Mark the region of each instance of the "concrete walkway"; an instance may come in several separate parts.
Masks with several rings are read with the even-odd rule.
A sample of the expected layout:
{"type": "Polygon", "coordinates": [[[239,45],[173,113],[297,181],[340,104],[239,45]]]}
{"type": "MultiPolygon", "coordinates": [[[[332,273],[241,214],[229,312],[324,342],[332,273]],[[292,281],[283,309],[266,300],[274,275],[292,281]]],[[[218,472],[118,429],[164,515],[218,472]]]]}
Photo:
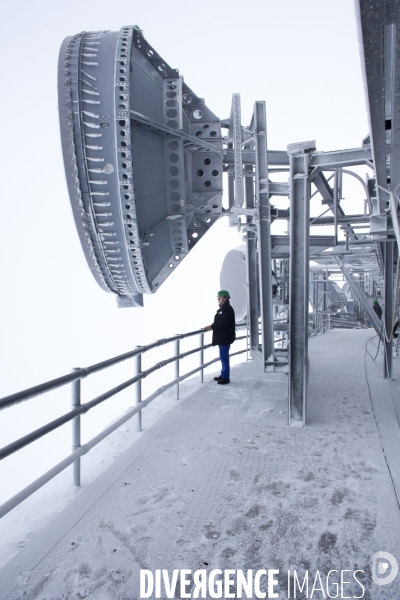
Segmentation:
{"type": "MultiPolygon", "coordinates": [[[[253,362],[234,367],[230,386],[218,386],[211,380],[153,427],[27,547],[0,572],[0,599],[58,600],[135,600],[139,598],[139,570],[174,569],[200,570],[277,569],[275,591],[282,600],[288,598],[288,579],[292,591],[294,569],[300,581],[308,571],[310,589],[297,592],[297,598],[328,598],[326,576],[331,569],[340,572],[331,574],[328,590],[333,598],[341,569],[345,581],[337,597],[397,600],[400,596],[400,576],[387,586],[378,586],[371,581],[371,558],[376,551],[388,551],[400,560],[400,513],[395,491],[400,433],[388,407],[378,365],[365,358],[365,344],[374,333],[370,330],[335,330],[310,340],[310,361],[308,427],[287,426],[287,376],[283,373],[262,374],[253,362]],[[388,443],[384,454],[381,443],[388,443]],[[375,401],[371,405],[370,389],[375,401]]],[[[260,590],[267,592],[267,579],[262,577],[260,590]]],[[[179,590],[179,578],[174,598],[184,597],[179,590]]],[[[160,598],[168,597],[162,585],[160,598]]]]}

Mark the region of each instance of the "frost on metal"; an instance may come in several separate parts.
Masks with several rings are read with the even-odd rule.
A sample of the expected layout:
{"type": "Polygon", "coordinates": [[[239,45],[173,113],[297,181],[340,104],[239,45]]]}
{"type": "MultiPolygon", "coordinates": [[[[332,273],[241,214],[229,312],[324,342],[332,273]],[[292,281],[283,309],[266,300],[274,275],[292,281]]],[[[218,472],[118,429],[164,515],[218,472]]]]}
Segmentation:
{"type": "Polygon", "coordinates": [[[60,124],[65,168],[71,203],[83,250],[92,273],[102,289],[117,294],[119,306],[143,306],[142,294],[155,292],[221,214],[222,174],[222,150],[220,121],[183,81],[177,70],[171,68],[147,42],[138,27],[127,26],[118,31],[84,32],[68,38],[62,44],[59,61],[59,102],[60,124]]]}

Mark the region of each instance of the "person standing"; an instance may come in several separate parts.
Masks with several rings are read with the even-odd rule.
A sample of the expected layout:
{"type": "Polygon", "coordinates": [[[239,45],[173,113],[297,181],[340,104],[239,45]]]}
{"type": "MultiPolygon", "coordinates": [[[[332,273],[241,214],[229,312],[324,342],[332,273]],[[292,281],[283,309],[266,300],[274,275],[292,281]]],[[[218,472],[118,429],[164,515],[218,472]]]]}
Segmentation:
{"type": "Polygon", "coordinates": [[[277,283],[277,279],[274,271],[272,270],[271,276],[272,290],[272,294],[273,298],[275,298],[277,293],[278,286],[277,283]]]}
{"type": "Polygon", "coordinates": [[[373,302],[373,306],[372,307],[374,311],[377,315],[380,320],[382,319],[382,309],[380,305],[379,304],[378,300],[374,300],[373,302]]]}
{"type": "Polygon", "coordinates": [[[213,346],[218,345],[221,363],[221,375],[214,378],[217,383],[222,385],[230,383],[230,373],[229,352],[230,346],[234,341],[236,336],[235,331],[235,313],[229,301],[230,299],[229,292],[225,290],[220,290],[217,296],[219,307],[215,316],[213,324],[205,327],[204,330],[213,330],[212,343],[213,346]]]}

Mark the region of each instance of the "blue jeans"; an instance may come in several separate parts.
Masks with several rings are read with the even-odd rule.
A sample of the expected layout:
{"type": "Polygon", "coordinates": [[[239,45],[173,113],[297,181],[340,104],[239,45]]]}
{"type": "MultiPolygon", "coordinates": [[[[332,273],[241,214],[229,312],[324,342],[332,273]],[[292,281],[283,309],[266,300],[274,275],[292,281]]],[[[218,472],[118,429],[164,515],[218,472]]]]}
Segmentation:
{"type": "Polygon", "coordinates": [[[222,365],[221,372],[221,376],[226,379],[230,378],[229,352],[230,347],[229,343],[228,345],[219,345],[219,349],[221,364],[222,365]]]}

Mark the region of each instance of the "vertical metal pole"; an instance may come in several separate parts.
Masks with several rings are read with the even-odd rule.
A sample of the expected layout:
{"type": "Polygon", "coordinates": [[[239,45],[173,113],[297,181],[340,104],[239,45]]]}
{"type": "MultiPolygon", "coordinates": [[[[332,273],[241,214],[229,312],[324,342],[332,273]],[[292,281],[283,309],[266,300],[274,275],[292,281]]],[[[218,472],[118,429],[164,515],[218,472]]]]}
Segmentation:
{"type": "MultiPolygon", "coordinates": [[[[200,365],[202,366],[204,363],[204,350],[200,350],[200,365]]],[[[204,333],[201,333],[199,337],[200,339],[200,347],[204,346],[204,333]]],[[[200,372],[200,383],[204,383],[204,369],[201,369],[200,372]]]]}
{"type": "MultiPolygon", "coordinates": [[[[254,222],[252,217],[247,216],[247,264],[248,296],[248,315],[250,343],[250,350],[257,350],[259,346],[258,307],[257,278],[258,279],[256,242],[256,235],[253,229],[254,222]]],[[[245,177],[246,203],[246,207],[252,209],[255,207],[254,194],[253,171],[252,165],[247,165],[245,168],[246,179],[245,177]]]]}
{"type": "Polygon", "coordinates": [[[338,174],[335,170],[334,179],[333,201],[334,217],[334,233],[335,245],[337,244],[338,230],[337,220],[338,198],[338,174]]]}
{"type": "MultiPolygon", "coordinates": [[[[179,368],[179,359],[175,361],[175,379],[179,378],[180,369],[179,368]]],[[[175,343],[175,356],[178,356],[180,353],[180,340],[176,340],[175,343]]],[[[176,398],[178,401],[179,397],[179,381],[176,385],[176,398]]]]}
{"type": "MultiPolygon", "coordinates": [[[[384,293],[385,302],[384,313],[382,316],[385,325],[386,335],[389,339],[391,337],[392,329],[393,307],[393,293],[394,289],[393,280],[394,272],[393,268],[394,250],[392,241],[385,242],[384,255],[384,270],[385,274],[384,293]]],[[[392,368],[393,344],[392,339],[389,343],[385,337],[385,351],[384,370],[383,379],[392,379],[392,368]]]]}
{"type": "Polygon", "coordinates": [[[271,217],[268,170],[266,109],[265,102],[256,102],[254,112],[255,138],[255,156],[256,196],[259,213],[258,232],[258,246],[259,278],[262,336],[262,356],[264,371],[269,363],[274,366],[274,339],[273,316],[271,239],[270,229],[271,217]]]}
{"type": "MultiPolygon", "coordinates": [[[[81,447],[81,415],[77,415],[72,421],[72,453],[81,447]]],[[[81,379],[72,382],[72,410],[81,407],[81,379]]],[[[81,468],[80,457],[72,464],[73,472],[73,485],[79,487],[81,483],[81,468]]],[[[73,368],[73,372],[79,370],[79,368],[73,368]]]]}
{"type": "Polygon", "coordinates": [[[323,299],[322,310],[327,313],[328,307],[328,270],[324,270],[323,283],[323,299]]]}
{"type": "MultiPolygon", "coordinates": [[[[246,362],[248,362],[249,358],[248,354],[249,348],[249,320],[248,315],[247,313],[246,322],[246,337],[245,341],[246,345],[246,362]]],[[[247,305],[248,307],[248,304],[247,305]]]]}
{"type": "Polygon", "coordinates": [[[312,291],[313,301],[313,312],[316,314],[318,311],[318,280],[319,278],[317,273],[315,273],[311,272],[312,291]]]}
{"type": "MultiPolygon", "coordinates": [[[[134,385],[134,389],[135,405],[140,405],[142,398],[142,381],[140,378],[134,385]]],[[[134,357],[135,372],[135,376],[136,375],[140,374],[142,369],[142,355],[140,354],[134,357]]],[[[142,431],[142,411],[138,411],[136,418],[136,431],[142,431]]]]}
{"type": "Polygon", "coordinates": [[[290,288],[289,307],[290,338],[289,351],[289,388],[290,408],[295,407],[302,418],[303,427],[306,423],[308,360],[308,323],[309,301],[309,241],[310,183],[308,177],[309,171],[310,153],[315,147],[315,141],[288,145],[288,152],[290,159],[290,277],[289,284],[290,288]]]}
{"type": "MultiPolygon", "coordinates": [[[[233,94],[231,107],[229,133],[229,142],[233,142],[234,150],[234,159],[233,172],[234,190],[233,207],[242,207],[244,198],[243,191],[243,172],[242,149],[242,136],[241,111],[240,94],[233,94]]],[[[230,225],[233,226],[237,223],[237,214],[231,214],[230,219],[230,225]]]]}
{"type": "Polygon", "coordinates": [[[326,312],[324,309],[324,271],[322,271],[321,274],[320,285],[319,283],[318,292],[319,296],[318,297],[318,304],[319,310],[323,311],[321,312],[326,312]]]}

